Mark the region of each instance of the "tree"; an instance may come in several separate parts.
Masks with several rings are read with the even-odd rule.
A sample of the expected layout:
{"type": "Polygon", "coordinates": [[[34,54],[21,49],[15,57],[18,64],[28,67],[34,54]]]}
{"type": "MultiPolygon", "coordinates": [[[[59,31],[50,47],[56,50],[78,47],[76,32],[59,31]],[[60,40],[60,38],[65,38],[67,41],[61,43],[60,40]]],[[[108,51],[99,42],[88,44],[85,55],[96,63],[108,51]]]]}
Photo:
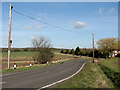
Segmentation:
{"type": "Polygon", "coordinates": [[[69,50],[67,48],[65,54],[68,54],[69,52],[69,50]]]}
{"type": "Polygon", "coordinates": [[[51,60],[53,58],[54,54],[51,49],[52,45],[51,46],[50,40],[49,40],[46,38],[42,36],[40,37],[39,37],[32,39],[32,43],[35,48],[35,54],[33,56],[34,62],[39,63],[39,64],[42,63],[46,63],[46,62],[51,60]]]}
{"type": "Polygon", "coordinates": [[[60,53],[64,53],[64,51],[62,49],[60,53]]]}
{"type": "Polygon", "coordinates": [[[70,54],[74,54],[74,50],[73,48],[70,52],[70,54]]]}
{"type": "Polygon", "coordinates": [[[117,50],[118,48],[118,39],[113,37],[111,38],[104,38],[97,41],[98,48],[102,51],[102,52],[107,54],[113,50],[117,50]]]}
{"type": "MultiPolygon", "coordinates": [[[[102,54],[99,50],[95,49],[94,53],[94,57],[97,58],[105,58],[105,54],[102,54]]],[[[92,50],[89,54],[90,57],[93,57],[93,52],[92,50]]]]}
{"type": "Polygon", "coordinates": [[[75,55],[80,55],[81,52],[78,46],[75,51],[75,55]]]}

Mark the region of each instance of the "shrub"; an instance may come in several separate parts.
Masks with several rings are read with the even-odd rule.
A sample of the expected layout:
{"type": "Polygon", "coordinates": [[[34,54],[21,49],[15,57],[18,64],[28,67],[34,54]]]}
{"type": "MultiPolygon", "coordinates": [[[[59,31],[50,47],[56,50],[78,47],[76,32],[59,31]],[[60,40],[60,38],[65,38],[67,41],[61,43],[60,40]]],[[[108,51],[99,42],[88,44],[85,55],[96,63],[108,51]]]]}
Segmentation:
{"type": "Polygon", "coordinates": [[[51,49],[50,50],[51,45],[49,41],[49,40],[44,37],[37,37],[39,38],[34,38],[32,41],[33,46],[34,46],[36,51],[34,55],[33,56],[34,62],[36,63],[40,63],[38,64],[42,63],[40,64],[46,63],[46,62],[51,60],[53,58],[54,54],[51,49]]]}
{"type": "Polygon", "coordinates": [[[120,54],[117,54],[116,57],[120,57],[120,54]]]}
{"type": "Polygon", "coordinates": [[[69,54],[74,54],[74,49],[72,49],[69,54]]]}
{"type": "Polygon", "coordinates": [[[60,53],[64,53],[63,49],[62,51],[61,49],[60,53]]]}
{"type": "Polygon", "coordinates": [[[69,52],[68,48],[65,53],[66,54],[70,53],[69,52]]]}

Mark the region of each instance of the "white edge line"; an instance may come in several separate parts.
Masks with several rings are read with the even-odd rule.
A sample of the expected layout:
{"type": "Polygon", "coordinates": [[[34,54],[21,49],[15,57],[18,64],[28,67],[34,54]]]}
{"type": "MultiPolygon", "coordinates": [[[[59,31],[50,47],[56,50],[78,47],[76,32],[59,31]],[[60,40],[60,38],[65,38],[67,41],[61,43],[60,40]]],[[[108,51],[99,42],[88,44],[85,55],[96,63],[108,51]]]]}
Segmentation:
{"type": "Polygon", "coordinates": [[[36,89],[39,90],[44,89],[54,85],[58,83],[62,82],[74,76],[79,73],[86,63],[86,61],[79,70],[75,73],[68,77],[61,80],[55,82],[51,84],[44,86],[42,88],[36,89]]]}

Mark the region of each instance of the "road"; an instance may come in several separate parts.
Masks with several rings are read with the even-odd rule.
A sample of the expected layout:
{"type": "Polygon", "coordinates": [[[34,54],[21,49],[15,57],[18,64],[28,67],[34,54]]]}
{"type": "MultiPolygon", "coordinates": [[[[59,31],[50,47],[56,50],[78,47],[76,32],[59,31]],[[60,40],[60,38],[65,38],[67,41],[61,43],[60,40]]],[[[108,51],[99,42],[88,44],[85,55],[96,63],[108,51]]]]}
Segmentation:
{"type": "Polygon", "coordinates": [[[32,88],[36,89],[41,88],[45,86],[60,80],[68,77],[73,74],[77,72],[86,61],[89,61],[87,60],[71,60],[73,61],[66,62],[62,64],[58,64],[50,66],[37,69],[29,71],[25,71],[20,73],[5,75],[2,76],[3,83],[2,86],[4,88],[32,88]]]}

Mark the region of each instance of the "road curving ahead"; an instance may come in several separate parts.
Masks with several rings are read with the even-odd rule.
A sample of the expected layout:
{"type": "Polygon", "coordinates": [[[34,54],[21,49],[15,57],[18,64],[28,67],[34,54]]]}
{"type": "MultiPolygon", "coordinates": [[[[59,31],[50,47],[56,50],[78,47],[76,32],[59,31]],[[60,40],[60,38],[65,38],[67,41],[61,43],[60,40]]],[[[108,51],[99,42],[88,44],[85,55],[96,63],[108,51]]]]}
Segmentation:
{"type": "Polygon", "coordinates": [[[73,75],[77,74],[76,72],[80,71],[81,68],[82,70],[83,64],[86,64],[84,63],[90,60],[84,60],[80,59],[78,60],[74,60],[60,64],[58,64],[46,67],[33,70],[20,73],[5,75],[6,76],[2,76],[2,82],[5,82],[2,85],[3,88],[29,88],[40,89],[44,88],[48,87],[47,88],[51,85],[54,85],[55,82],[58,82],[63,80],[73,75]]]}

